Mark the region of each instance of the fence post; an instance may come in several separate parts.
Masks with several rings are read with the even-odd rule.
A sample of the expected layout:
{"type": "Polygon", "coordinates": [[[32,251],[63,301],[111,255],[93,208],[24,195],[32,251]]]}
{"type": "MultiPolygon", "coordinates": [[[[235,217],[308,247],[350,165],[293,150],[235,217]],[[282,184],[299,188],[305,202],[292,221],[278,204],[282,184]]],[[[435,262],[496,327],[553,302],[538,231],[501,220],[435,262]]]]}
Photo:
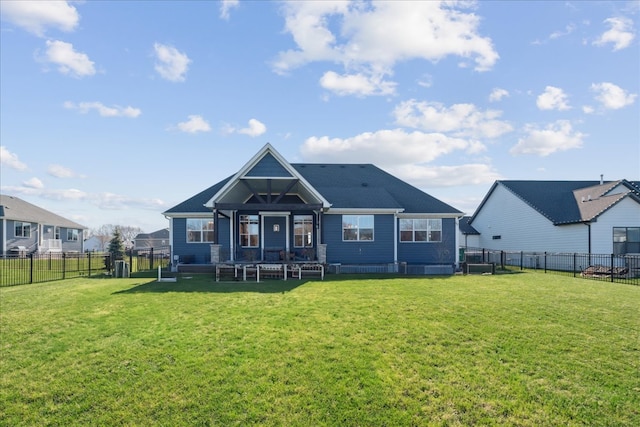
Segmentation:
{"type": "Polygon", "coordinates": [[[501,254],[501,260],[500,258],[501,264],[501,269],[504,270],[505,268],[505,253],[502,249],[501,254]]]}
{"type": "Polygon", "coordinates": [[[610,257],[610,261],[611,281],[613,284],[614,280],[614,275],[615,277],[614,270],[614,254],[612,253],[610,257]]]}
{"type": "Polygon", "coordinates": [[[577,255],[574,251],[573,258],[573,276],[575,279],[576,275],[576,267],[577,259],[577,255]]]}
{"type": "Polygon", "coordinates": [[[87,252],[88,266],[88,277],[91,277],[91,252],[87,252]]]}
{"type": "Polygon", "coordinates": [[[29,255],[30,265],[30,276],[29,283],[32,284],[33,282],[34,263],[34,255],[32,251],[29,255]]]}
{"type": "Polygon", "coordinates": [[[544,272],[546,275],[547,269],[547,253],[545,250],[544,255],[544,272]]]}
{"type": "Polygon", "coordinates": [[[133,272],[133,247],[131,247],[129,251],[129,257],[130,273],[133,272]]]}
{"type": "Polygon", "coordinates": [[[151,246],[149,255],[150,259],[150,269],[153,270],[154,268],[154,248],[152,247],[151,246]]]}
{"type": "Polygon", "coordinates": [[[485,250],[483,247],[482,252],[482,263],[485,263],[485,250]]]}
{"type": "Polygon", "coordinates": [[[521,251],[520,254],[520,270],[523,270],[523,251],[521,251]]]}
{"type": "Polygon", "coordinates": [[[62,279],[64,280],[66,277],[66,254],[64,251],[62,254],[62,279]]]}

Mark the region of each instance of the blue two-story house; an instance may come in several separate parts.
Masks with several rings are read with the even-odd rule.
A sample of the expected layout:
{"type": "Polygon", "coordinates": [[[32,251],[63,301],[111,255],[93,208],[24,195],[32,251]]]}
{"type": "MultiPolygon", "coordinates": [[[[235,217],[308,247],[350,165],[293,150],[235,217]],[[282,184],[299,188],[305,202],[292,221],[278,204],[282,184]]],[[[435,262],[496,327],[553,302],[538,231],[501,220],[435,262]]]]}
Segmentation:
{"type": "Polygon", "coordinates": [[[457,238],[458,220],[463,213],[371,164],[290,164],[268,143],[236,173],[164,212],[170,223],[170,237],[173,259],[182,263],[203,264],[233,262],[266,262],[313,261],[325,264],[360,266],[385,265],[390,268],[401,265],[426,266],[448,266],[452,269],[457,263],[458,243],[457,238]]]}

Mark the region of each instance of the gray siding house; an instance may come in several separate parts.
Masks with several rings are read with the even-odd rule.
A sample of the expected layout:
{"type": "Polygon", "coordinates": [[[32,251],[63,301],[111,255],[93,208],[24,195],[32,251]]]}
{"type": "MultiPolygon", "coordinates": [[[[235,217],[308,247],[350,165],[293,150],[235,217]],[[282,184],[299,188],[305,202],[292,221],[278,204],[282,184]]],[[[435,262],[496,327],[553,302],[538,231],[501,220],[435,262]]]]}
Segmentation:
{"type": "Polygon", "coordinates": [[[30,253],[83,252],[83,234],[86,227],[13,196],[0,195],[0,256],[15,255],[25,255],[30,253]]]}
{"type": "Polygon", "coordinates": [[[568,253],[611,254],[620,255],[640,253],[640,182],[624,180],[613,181],[496,181],[487,194],[469,221],[469,225],[479,232],[478,246],[483,248],[503,250],[568,253]]]}
{"type": "Polygon", "coordinates": [[[136,250],[141,250],[153,248],[159,248],[168,247],[170,243],[170,236],[169,229],[161,229],[150,233],[139,233],[134,239],[134,244],[133,248],[136,250]]]}
{"type": "Polygon", "coordinates": [[[183,263],[205,264],[223,262],[281,262],[285,260],[315,261],[327,264],[370,265],[375,264],[456,265],[458,247],[457,228],[461,212],[371,164],[290,164],[268,143],[236,173],[164,212],[170,223],[170,236],[173,259],[183,263]]]}

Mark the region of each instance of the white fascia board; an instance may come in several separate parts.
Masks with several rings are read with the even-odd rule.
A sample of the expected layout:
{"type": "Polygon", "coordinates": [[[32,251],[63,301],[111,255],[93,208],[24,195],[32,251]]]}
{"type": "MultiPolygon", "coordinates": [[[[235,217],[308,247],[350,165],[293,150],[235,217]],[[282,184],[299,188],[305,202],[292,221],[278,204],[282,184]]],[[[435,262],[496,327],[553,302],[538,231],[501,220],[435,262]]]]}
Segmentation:
{"type": "Polygon", "coordinates": [[[426,219],[449,218],[460,218],[465,215],[461,213],[405,213],[398,213],[398,218],[426,219]]]}
{"type": "Polygon", "coordinates": [[[245,174],[253,168],[267,153],[271,153],[278,161],[291,175],[299,180],[305,188],[307,188],[316,198],[322,202],[324,208],[328,208],[332,205],[292,167],[289,162],[276,151],[270,143],[268,143],[259,151],[204,205],[209,208],[213,208],[214,202],[225,195],[241,178],[250,179],[292,179],[288,177],[245,177],[245,174]]]}
{"type": "Polygon", "coordinates": [[[336,214],[346,215],[351,214],[355,215],[376,214],[398,214],[403,211],[403,209],[391,208],[375,208],[371,209],[361,208],[332,208],[325,212],[324,213],[325,215],[336,214]]]}
{"type": "Polygon", "coordinates": [[[212,216],[213,215],[213,211],[209,212],[200,212],[196,213],[192,212],[180,213],[172,213],[166,214],[165,212],[164,216],[168,218],[208,218],[212,216]]]}

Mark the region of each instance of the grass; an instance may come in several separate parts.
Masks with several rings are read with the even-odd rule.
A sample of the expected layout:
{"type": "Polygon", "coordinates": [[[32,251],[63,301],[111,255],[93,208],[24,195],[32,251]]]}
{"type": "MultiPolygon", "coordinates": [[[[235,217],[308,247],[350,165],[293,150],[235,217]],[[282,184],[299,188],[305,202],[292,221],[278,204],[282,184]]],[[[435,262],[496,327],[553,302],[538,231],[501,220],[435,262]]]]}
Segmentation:
{"type": "Polygon", "coordinates": [[[181,278],[177,283],[157,283],[150,279],[78,279],[0,289],[0,425],[287,425],[291,426],[474,425],[588,425],[609,426],[640,425],[640,291],[639,287],[531,273],[490,276],[459,276],[443,278],[414,278],[329,276],[325,281],[269,281],[261,283],[217,283],[208,277],[181,278]]]}

